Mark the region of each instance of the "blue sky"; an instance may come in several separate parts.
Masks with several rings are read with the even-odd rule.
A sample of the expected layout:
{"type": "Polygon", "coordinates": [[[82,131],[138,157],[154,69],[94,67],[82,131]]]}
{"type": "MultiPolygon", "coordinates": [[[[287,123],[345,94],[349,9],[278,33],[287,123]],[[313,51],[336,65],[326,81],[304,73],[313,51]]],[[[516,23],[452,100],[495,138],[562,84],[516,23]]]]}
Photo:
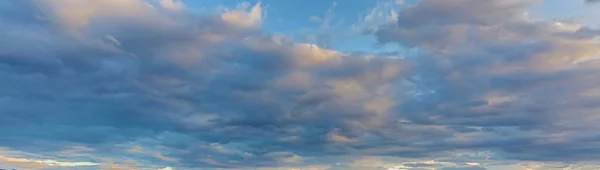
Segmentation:
{"type": "Polygon", "coordinates": [[[600,2],[593,0],[332,0],[270,0],[254,1],[232,0],[0,0],[0,169],[100,169],[211,170],[216,169],[259,170],[517,170],[600,169],[599,120],[600,84],[600,2]]]}
{"type": "Polygon", "coordinates": [[[383,16],[376,16],[371,20],[383,20],[384,17],[389,17],[392,10],[397,11],[401,8],[393,1],[379,1],[361,0],[349,1],[327,0],[287,1],[270,0],[262,1],[242,1],[227,0],[223,1],[181,1],[187,4],[190,8],[203,9],[203,11],[219,13],[223,7],[234,7],[245,2],[251,4],[261,3],[264,7],[265,17],[261,27],[266,31],[273,34],[282,34],[300,42],[317,43],[315,36],[327,37],[327,43],[322,46],[326,46],[331,43],[331,47],[337,50],[351,52],[368,50],[371,51],[389,51],[398,49],[391,45],[384,49],[372,48],[376,42],[374,37],[366,35],[361,35],[358,28],[351,29],[354,27],[364,27],[372,23],[365,23],[365,17],[370,14],[378,14],[383,16]]]}

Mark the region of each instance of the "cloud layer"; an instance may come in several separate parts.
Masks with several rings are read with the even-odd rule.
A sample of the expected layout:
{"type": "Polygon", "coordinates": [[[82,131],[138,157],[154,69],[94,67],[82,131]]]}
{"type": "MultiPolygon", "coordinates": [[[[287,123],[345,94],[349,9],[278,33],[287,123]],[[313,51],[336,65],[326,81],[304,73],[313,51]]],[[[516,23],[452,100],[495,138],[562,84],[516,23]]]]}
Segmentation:
{"type": "Polygon", "coordinates": [[[0,162],[20,167],[46,169],[80,166],[95,169],[155,169],[167,167],[190,169],[230,168],[235,169],[261,168],[266,169],[479,169],[510,166],[525,168],[551,169],[598,161],[600,154],[598,117],[600,90],[598,30],[575,24],[537,20],[525,14],[539,2],[518,0],[422,0],[399,11],[397,19],[365,32],[374,35],[381,44],[391,43],[418,50],[418,55],[388,57],[378,54],[350,54],[292,41],[284,36],[268,34],[261,29],[262,4],[241,5],[220,15],[212,15],[190,12],[182,2],[169,0],[154,1],[128,0],[81,1],[74,0],[50,1],[25,0],[0,4],[0,134],[0,162]]]}

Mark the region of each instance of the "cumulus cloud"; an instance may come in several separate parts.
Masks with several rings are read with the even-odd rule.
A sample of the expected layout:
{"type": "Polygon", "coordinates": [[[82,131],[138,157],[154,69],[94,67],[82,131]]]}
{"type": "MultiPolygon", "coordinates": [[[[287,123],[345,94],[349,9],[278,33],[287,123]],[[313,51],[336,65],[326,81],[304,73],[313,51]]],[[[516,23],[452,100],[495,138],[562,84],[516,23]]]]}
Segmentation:
{"type": "Polygon", "coordinates": [[[26,18],[3,27],[2,67],[2,93],[2,105],[11,106],[2,108],[2,123],[12,126],[3,131],[3,146],[31,152],[53,152],[73,143],[95,148],[98,155],[127,154],[134,158],[158,161],[165,165],[234,167],[243,166],[266,166],[270,164],[300,164],[303,160],[298,154],[314,152],[336,143],[327,139],[328,134],[335,131],[339,138],[351,138],[369,130],[376,131],[394,116],[388,111],[393,105],[392,100],[400,95],[398,87],[393,85],[404,69],[401,60],[384,58],[369,58],[347,55],[308,44],[296,44],[282,37],[262,35],[255,25],[261,20],[261,5],[244,4],[219,16],[192,15],[161,10],[141,0],[92,2],[72,1],[48,2],[34,1],[10,2],[21,10],[11,14],[26,18]],[[143,147],[136,149],[128,144],[112,146],[124,143],[138,143],[162,147],[143,147]],[[38,141],[52,143],[39,148],[33,143],[38,141]],[[213,149],[211,143],[222,144],[224,149],[213,149]],[[273,155],[280,152],[295,153],[291,155],[273,155]],[[73,7],[81,11],[71,16],[73,7]]]}
{"type": "Polygon", "coordinates": [[[171,0],[160,0],[160,5],[165,8],[173,10],[180,10],[184,8],[185,8],[185,6],[182,2],[171,0]]]}
{"type": "Polygon", "coordinates": [[[433,91],[428,100],[414,103],[403,109],[411,123],[449,127],[460,127],[454,135],[445,142],[438,143],[437,147],[493,148],[507,158],[557,161],[595,159],[596,151],[580,152],[578,145],[595,148],[593,142],[582,138],[593,138],[599,134],[588,133],[584,135],[578,130],[588,128],[593,129],[597,128],[596,124],[585,121],[595,119],[593,115],[596,107],[584,104],[598,100],[578,95],[595,88],[597,65],[594,59],[600,56],[598,34],[581,35],[590,28],[565,29],[565,25],[530,19],[524,16],[528,8],[532,7],[531,1],[473,1],[469,0],[451,1],[423,0],[417,5],[404,10],[399,14],[398,21],[385,26],[375,33],[381,43],[396,43],[425,51],[425,55],[414,58],[414,63],[423,68],[427,67],[436,69],[422,69],[417,71],[420,79],[413,81],[433,91]],[[552,146],[562,149],[541,151],[552,146]],[[503,140],[493,136],[504,136],[503,140]],[[515,135],[509,137],[500,134],[515,135]],[[474,4],[479,8],[471,8],[474,4]],[[473,130],[462,129],[468,127],[473,130]]]}
{"type": "Polygon", "coordinates": [[[524,15],[535,2],[518,0],[455,0],[424,0],[378,19],[380,11],[373,11],[368,21],[380,43],[395,43],[420,50],[421,54],[403,59],[377,55],[348,54],[310,44],[297,43],[285,37],[267,34],[260,29],[264,18],[261,4],[244,3],[219,15],[187,13],[185,3],[163,0],[155,5],[139,0],[77,1],[28,1],[8,1],[0,12],[0,107],[1,161],[31,168],[42,168],[50,163],[83,162],[94,168],[113,169],[176,168],[191,169],[221,168],[242,169],[252,168],[343,169],[425,169],[429,168],[464,169],[485,169],[483,161],[499,163],[516,160],[538,162],[552,162],[562,166],[562,161],[598,161],[600,148],[596,143],[598,89],[598,31],[591,28],[534,20],[524,15]]]}
{"type": "Polygon", "coordinates": [[[261,21],[262,21],[263,15],[263,11],[260,2],[254,5],[255,6],[250,6],[250,3],[245,2],[237,6],[237,8],[232,10],[230,9],[226,9],[226,13],[225,13],[221,15],[221,19],[226,22],[244,27],[252,27],[259,26],[261,21]]]}

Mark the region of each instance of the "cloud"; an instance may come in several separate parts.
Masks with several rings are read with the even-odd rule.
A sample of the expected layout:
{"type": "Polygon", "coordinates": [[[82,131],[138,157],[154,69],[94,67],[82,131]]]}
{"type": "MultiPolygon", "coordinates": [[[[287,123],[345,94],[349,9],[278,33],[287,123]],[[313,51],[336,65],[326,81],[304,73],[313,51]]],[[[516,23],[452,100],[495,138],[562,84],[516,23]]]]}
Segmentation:
{"type": "Polygon", "coordinates": [[[229,11],[220,16],[188,15],[153,7],[141,1],[130,0],[87,3],[76,1],[46,2],[28,1],[18,2],[23,10],[36,11],[17,15],[32,15],[39,12],[43,19],[31,18],[3,27],[3,44],[19,44],[2,47],[0,77],[2,84],[2,104],[13,106],[2,108],[2,123],[12,126],[1,134],[8,137],[1,142],[3,146],[24,151],[53,154],[65,146],[77,144],[94,149],[92,160],[117,154],[125,154],[135,160],[154,160],[157,165],[191,167],[213,166],[234,167],[300,164],[300,154],[318,151],[328,146],[327,135],[335,130],[339,138],[354,138],[366,131],[377,130],[392,114],[385,111],[393,107],[392,100],[399,95],[398,87],[389,87],[403,72],[402,60],[386,58],[369,58],[347,55],[308,44],[298,44],[277,36],[263,36],[254,24],[261,20],[260,5],[241,4],[238,10],[229,11]],[[82,15],[68,16],[67,10],[74,6],[82,15]],[[216,150],[209,146],[213,143],[221,143],[226,150],[216,150]],[[295,153],[290,156],[276,157],[271,154],[282,152],[295,153]],[[210,163],[200,160],[211,154],[210,163]],[[52,143],[38,147],[37,141],[52,143]],[[35,103],[36,107],[27,107],[28,103],[35,103]],[[139,145],[141,149],[130,149],[139,145]]]}
{"type": "Polygon", "coordinates": [[[161,6],[167,9],[174,10],[180,10],[184,8],[185,8],[185,4],[182,3],[182,2],[171,0],[160,0],[160,2],[159,2],[161,6]]]}
{"type": "Polygon", "coordinates": [[[160,1],[160,7],[138,0],[66,1],[9,1],[7,10],[0,10],[0,92],[1,141],[3,161],[33,168],[43,165],[30,160],[63,160],[93,163],[92,168],[123,169],[152,169],[269,168],[325,169],[430,168],[483,169],[486,161],[502,165],[519,164],[510,161],[530,161],[536,163],[554,163],[558,166],[578,165],[578,161],[597,161],[599,157],[596,141],[598,90],[598,31],[590,28],[531,19],[523,14],[533,5],[530,1],[423,0],[388,17],[376,9],[368,20],[380,43],[394,43],[420,50],[419,55],[396,58],[375,54],[348,54],[310,44],[297,43],[287,38],[263,32],[261,24],[264,20],[261,4],[244,3],[219,15],[191,13],[177,1],[160,1]]]}
{"type": "Polygon", "coordinates": [[[314,22],[321,22],[322,20],[320,17],[316,16],[311,16],[309,19],[309,21],[314,22]]]}
{"type": "Polygon", "coordinates": [[[415,72],[420,77],[413,82],[434,92],[419,101],[415,101],[403,109],[409,121],[419,125],[442,126],[449,128],[453,126],[482,128],[453,133],[455,137],[448,142],[439,143],[436,147],[461,148],[484,148],[496,150],[505,158],[547,161],[564,161],[568,158],[560,158],[552,155],[569,155],[571,161],[579,160],[594,159],[596,151],[580,152],[577,146],[585,145],[593,148],[594,144],[579,140],[581,133],[571,128],[596,128],[596,125],[585,121],[566,118],[566,114],[583,119],[593,119],[592,112],[597,108],[583,103],[591,102],[596,99],[584,98],[574,94],[589,90],[597,81],[585,76],[597,69],[597,63],[592,61],[599,56],[597,35],[581,35],[590,28],[565,29],[565,25],[530,19],[523,15],[531,4],[526,1],[446,1],[426,0],[399,13],[398,22],[383,26],[375,33],[381,43],[396,43],[404,46],[416,48],[423,51],[423,55],[414,58],[415,67],[426,68],[415,72]],[[563,150],[548,150],[543,154],[539,154],[542,148],[547,148],[558,144],[563,150]],[[502,139],[492,137],[501,134],[515,135],[502,139]],[[583,64],[573,64],[579,61],[590,61],[583,64]],[[477,4],[478,8],[469,7],[477,4]]]}
{"type": "Polygon", "coordinates": [[[585,2],[591,4],[600,2],[599,0],[585,0],[585,2]]]}
{"type": "Polygon", "coordinates": [[[260,2],[251,7],[250,8],[250,4],[246,2],[239,5],[238,5],[237,9],[231,10],[225,10],[228,12],[221,14],[221,19],[226,22],[227,22],[244,27],[252,27],[259,26],[261,21],[263,17],[263,13],[262,8],[260,2]]]}
{"type": "Polygon", "coordinates": [[[86,162],[64,162],[53,160],[34,160],[22,158],[0,157],[0,162],[1,162],[6,166],[10,166],[15,168],[40,169],[55,167],[77,167],[94,166],[98,165],[98,163],[86,162]]]}
{"type": "Polygon", "coordinates": [[[46,168],[50,165],[42,164],[44,163],[34,162],[34,161],[21,158],[11,158],[1,157],[0,160],[3,164],[3,165],[7,166],[23,168],[28,168],[32,169],[35,168],[39,169],[44,168],[46,168]]]}

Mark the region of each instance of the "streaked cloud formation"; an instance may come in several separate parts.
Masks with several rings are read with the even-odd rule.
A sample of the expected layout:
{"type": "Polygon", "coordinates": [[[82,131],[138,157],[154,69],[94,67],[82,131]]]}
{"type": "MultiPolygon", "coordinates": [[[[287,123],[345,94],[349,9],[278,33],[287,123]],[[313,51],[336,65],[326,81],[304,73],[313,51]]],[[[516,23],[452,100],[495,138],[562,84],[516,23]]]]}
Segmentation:
{"type": "MultiPolygon", "coordinates": [[[[600,156],[599,134],[600,70],[600,30],[572,20],[548,21],[529,14],[531,10],[551,5],[542,1],[526,0],[457,0],[381,1],[347,28],[339,30],[338,34],[375,37],[376,42],[365,46],[394,45],[398,50],[392,52],[346,51],[323,47],[266,31],[265,25],[268,2],[242,3],[217,14],[193,9],[184,2],[175,0],[63,0],[59,1],[11,0],[0,3],[0,163],[8,168],[47,169],[218,169],[412,169],[470,170],[475,169],[598,169],[600,156]]],[[[321,10],[310,14],[302,21],[323,24],[332,22],[330,8],[325,17],[316,16],[321,10]]],[[[572,1],[583,7],[584,1],[572,1]]]]}

